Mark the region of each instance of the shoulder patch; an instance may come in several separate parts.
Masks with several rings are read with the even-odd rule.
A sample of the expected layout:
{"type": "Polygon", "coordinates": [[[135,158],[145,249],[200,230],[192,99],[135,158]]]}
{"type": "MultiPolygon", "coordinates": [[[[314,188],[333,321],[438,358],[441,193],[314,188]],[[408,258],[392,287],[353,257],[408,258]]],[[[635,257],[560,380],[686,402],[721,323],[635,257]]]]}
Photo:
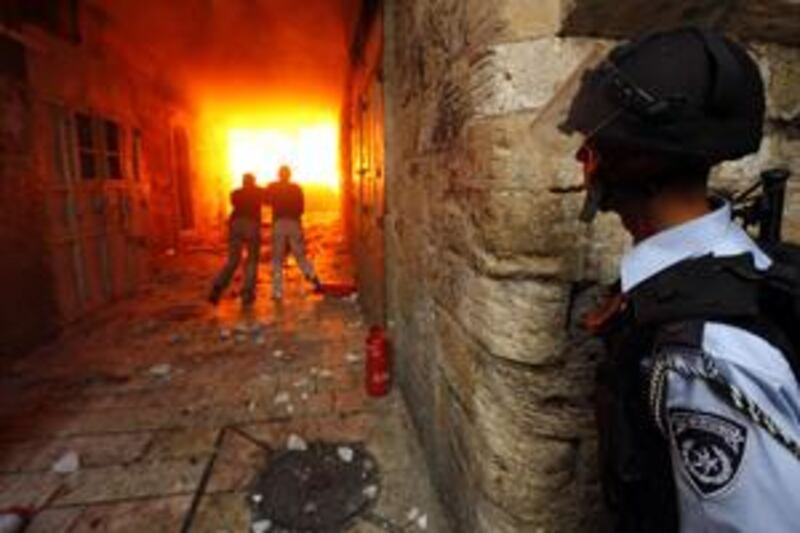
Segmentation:
{"type": "Polygon", "coordinates": [[[746,427],[730,419],[714,414],[674,408],[669,410],[669,420],[671,437],[682,467],[694,488],[703,496],[713,496],[723,491],[735,478],[741,466],[746,444],[747,432],[746,427]]]}

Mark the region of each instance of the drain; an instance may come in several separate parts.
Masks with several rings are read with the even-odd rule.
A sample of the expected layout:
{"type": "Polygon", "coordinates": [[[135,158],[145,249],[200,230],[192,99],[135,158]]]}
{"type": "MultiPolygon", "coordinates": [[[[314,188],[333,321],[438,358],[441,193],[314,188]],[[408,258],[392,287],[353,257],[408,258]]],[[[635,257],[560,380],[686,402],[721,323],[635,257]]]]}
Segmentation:
{"type": "Polygon", "coordinates": [[[343,531],[376,500],[379,488],[379,475],[376,462],[361,444],[342,444],[318,442],[310,443],[306,450],[291,450],[280,453],[254,481],[251,497],[255,521],[268,520],[272,525],[271,532],[283,531],[287,533],[306,532],[319,532],[330,533],[343,531]]]}

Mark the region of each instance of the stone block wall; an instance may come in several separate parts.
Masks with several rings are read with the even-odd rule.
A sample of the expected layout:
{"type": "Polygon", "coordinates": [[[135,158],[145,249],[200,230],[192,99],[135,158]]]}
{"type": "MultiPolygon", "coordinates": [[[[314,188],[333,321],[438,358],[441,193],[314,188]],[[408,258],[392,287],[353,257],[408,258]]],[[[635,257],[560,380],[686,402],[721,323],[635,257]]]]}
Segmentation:
{"type": "MultiPolygon", "coordinates": [[[[532,128],[559,90],[595,51],[613,43],[593,37],[560,36],[570,3],[557,0],[418,0],[387,2],[385,54],[387,129],[387,214],[385,219],[388,322],[395,346],[397,378],[413,416],[442,497],[458,532],[604,531],[608,524],[601,505],[592,415],[593,365],[601,347],[580,330],[579,318],[596,298],[600,285],[615,279],[618,260],[628,241],[612,216],[603,216],[589,228],[576,221],[581,196],[554,192],[558,187],[581,180],[571,154],[537,136],[540,130],[532,128]]],[[[721,168],[716,183],[741,186],[765,167],[782,161],[799,173],[797,145],[797,50],[775,45],[757,45],[753,50],[764,68],[770,91],[769,135],[759,156],[721,168]]],[[[797,186],[792,186],[787,234],[798,235],[797,186]]]]}

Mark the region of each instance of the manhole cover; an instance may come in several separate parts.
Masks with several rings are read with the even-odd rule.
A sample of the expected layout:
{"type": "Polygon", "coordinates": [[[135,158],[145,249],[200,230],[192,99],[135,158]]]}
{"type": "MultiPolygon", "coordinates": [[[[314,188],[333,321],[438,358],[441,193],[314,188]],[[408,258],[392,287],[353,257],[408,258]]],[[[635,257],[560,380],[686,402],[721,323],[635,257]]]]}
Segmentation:
{"type": "Polygon", "coordinates": [[[377,498],[379,487],[379,476],[376,462],[361,444],[339,444],[318,442],[309,444],[306,450],[292,450],[281,453],[270,462],[265,471],[256,478],[251,495],[255,520],[269,520],[273,526],[269,531],[306,532],[337,532],[343,530],[377,498]]]}

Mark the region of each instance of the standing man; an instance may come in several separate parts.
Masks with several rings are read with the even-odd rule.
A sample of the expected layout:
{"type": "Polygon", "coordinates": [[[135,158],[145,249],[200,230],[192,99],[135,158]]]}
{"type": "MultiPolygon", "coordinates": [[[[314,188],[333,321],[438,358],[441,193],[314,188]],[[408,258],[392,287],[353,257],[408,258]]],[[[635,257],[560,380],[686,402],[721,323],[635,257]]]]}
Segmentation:
{"type": "Polygon", "coordinates": [[[250,173],[245,173],[242,179],[242,186],[231,193],[230,197],[233,210],[229,218],[228,225],[229,234],[228,257],[224,266],[215,279],[208,300],[213,304],[217,304],[223,292],[228,287],[241,260],[243,248],[247,249],[247,258],[244,270],[244,281],[242,293],[242,301],[244,305],[251,305],[255,300],[255,294],[260,247],[261,211],[263,203],[263,190],[257,186],[255,176],[250,173]]]}
{"type": "Polygon", "coordinates": [[[276,300],[282,299],[283,291],[283,262],[287,242],[298,264],[306,278],[313,284],[316,292],[321,292],[322,287],[313,266],[306,257],[305,253],[304,238],[301,221],[304,210],[304,195],[300,186],[291,182],[291,168],[285,165],[279,168],[277,181],[270,183],[266,189],[265,196],[266,203],[271,204],[273,225],[272,232],[272,297],[276,300]]]}
{"type": "MultiPolygon", "coordinates": [[[[583,163],[587,198],[581,218],[589,222],[597,210],[615,212],[635,244],[623,258],[619,291],[605,308],[586,319],[591,329],[605,335],[610,354],[598,372],[598,406],[604,491],[618,518],[618,532],[754,532],[787,533],[800,531],[800,389],[794,372],[797,354],[786,324],[797,323],[796,310],[776,314],[772,308],[786,292],[769,284],[779,273],[774,261],[732,219],[730,204],[708,195],[707,183],[711,168],[722,161],[735,160],[758,150],[762,136],[765,102],[763,83],[757,66],[742,47],[719,34],[697,29],[680,29],[649,35],[615,48],[599,66],[585,75],[561,130],[580,133],[584,141],[576,156],[583,163]]],[[[797,273],[795,269],[792,289],[797,297],[797,273]]]]}

